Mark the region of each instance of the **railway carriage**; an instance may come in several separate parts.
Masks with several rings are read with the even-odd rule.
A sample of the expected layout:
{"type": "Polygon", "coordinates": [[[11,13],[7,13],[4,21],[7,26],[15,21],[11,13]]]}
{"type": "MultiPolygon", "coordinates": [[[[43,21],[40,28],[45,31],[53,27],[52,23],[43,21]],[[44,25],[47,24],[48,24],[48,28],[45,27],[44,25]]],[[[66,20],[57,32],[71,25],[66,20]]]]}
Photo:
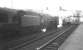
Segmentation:
{"type": "Polygon", "coordinates": [[[79,24],[79,18],[77,17],[68,17],[63,20],[63,24],[79,24]]]}

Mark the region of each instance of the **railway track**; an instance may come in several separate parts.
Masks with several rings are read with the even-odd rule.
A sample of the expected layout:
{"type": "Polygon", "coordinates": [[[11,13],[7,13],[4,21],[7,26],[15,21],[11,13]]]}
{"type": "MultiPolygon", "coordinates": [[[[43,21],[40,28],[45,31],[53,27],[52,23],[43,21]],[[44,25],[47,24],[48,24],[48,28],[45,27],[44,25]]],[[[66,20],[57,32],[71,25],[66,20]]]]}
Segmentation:
{"type": "MultiPolygon", "coordinates": [[[[42,50],[40,49],[44,48],[49,44],[55,39],[63,34],[65,32],[68,31],[72,26],[70,28],[66,29],[66,31],[62,31],[63,33],[58,33],[59,32],[55,33],[58,35],[56,37],[50,40],[44,44],[39,47],[35,48],[37,50],[42,50]]],[[[26,46],[31,43],[38,41],[36,40],[40,40],[43,38],[41,38],[37,39],[31,42],[30,43],[26,42],[20,45],[16,46],[12,48],[9,48],[9,50],[14,50],[25,47],[26,46]]],[[[44,38],[47,36],[49,37],[50,36],[54,34],[49,34],[45,36],[43,37],[44,38]]],[[[54,33],[56,32],[51,32],[54,33]]],[[[65,29],[65,28],[64,27],[64,29],[65,29]]],[[[59,29],[59,31],[60,31],[60,30],[59,29]]],[[[57,40],[55,40],[55,41],[56,41],[57,40]]]]}
{"type": "MultiPolygon", "coordinates": [[[[46,35],[42,35],[45,33],[41,34],[39,34],[40,38],[39,36],[38,38],[34,36],[38,36],[36,34],[32,37],[34,38],[28,39],[26,36],[26,39],[20,40],[14,40],[16,41],[11,43],[14,43],[19,41],[23,41],[18,43],[20,44],[15,44],[13,47],[17,45],[23,44],[24,46],[24,43],[27,43],[28,45],[36,41],[41,39],[43,36],[43,38],[47,36],[48,36],[52,35],[50,33],[46,33],[46,35]],[[40,37],[40,35],[41,35],[41,36],[40,37]]],[[[58,31],[60,30],[56,30],[56,32],[58,31]]],[[[54,32],[55,32],[55,31],[54,30],[54,32]]]]}
{"type": "Polygon", "coordinates": [[[59,50],[59,48],[61,45],[67,38],[76,28],[78,26],[72,26],[69,28],[65,30],[67,31],[62,32],[62,33],[55,37],[51,40],[37,48],[35,49],[38,50],[59,50]]]}

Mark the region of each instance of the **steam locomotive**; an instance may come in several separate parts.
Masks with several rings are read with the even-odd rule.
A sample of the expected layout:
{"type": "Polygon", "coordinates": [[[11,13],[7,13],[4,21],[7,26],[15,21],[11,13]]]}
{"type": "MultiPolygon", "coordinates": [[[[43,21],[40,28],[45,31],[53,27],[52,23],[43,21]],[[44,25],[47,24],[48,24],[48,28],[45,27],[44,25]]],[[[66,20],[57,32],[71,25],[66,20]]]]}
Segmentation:
{"type": "Polygon", "coordinates": [[[17,33],[26,34],[32,34],[30,33],[34,34],[38,32],[42,32],[42,29],[50,30],[55,29],[57,29],[57,26],[58,22],[56,21],[58,21],[56,17],[52,17],[48,15],[42,15],[34,12],[28,11],[26,12],[22,10],[19,10],[15,12],[4,11],[0,10],[3,12],[0,12],[0,33],[5,33],[6,35],[11,34],[16,34],[14,33],[19,34],[17,33]]]}

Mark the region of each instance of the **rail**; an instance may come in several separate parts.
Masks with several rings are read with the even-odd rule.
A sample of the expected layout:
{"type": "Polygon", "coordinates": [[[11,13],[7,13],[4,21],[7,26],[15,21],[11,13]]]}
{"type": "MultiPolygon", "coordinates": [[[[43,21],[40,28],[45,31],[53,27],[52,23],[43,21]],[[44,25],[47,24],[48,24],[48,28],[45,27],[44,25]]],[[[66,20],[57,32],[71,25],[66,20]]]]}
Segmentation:
{"type": "MultiPolygon", "coordinates": [[[[36,50],[39,50],[50,43],[49,43],[61,35],[65,32],[68,31],[72,26],[67,29],[66,29],[66,31],[61,31],[59,30],[60,32],[52,32],[52,33],[57,33],[57,36],[54,38],[43,44],[43,45],[40,46],[41,46],[36,48],[36,50]],[[63,32],[61,33],[61,32],[63,32]]],[[[42,39],[42,37],[38,39],[35,39],[34,41],[30,42],[30,43],[26,42],[22,44],[12,48],[9,48],[10,50],[17,49],[17,48],[21,48],[31,43],[36,42],[37,40],[41,40],[42,39]]],[[[43,36],[44,39],[46,36],[51,36],[51,35],[54,35],[50,33],[50,34],[47,35],[46,36],[43,36]]]]}
{"type": "Polygon", "coordinates": [[[36,50],[42,50],[48,46],[52,46],[54,42],[55,47],[57,47],[57,48],[54,48],[58,50],[59,46],[62,44],[62,42],[64,42],[65,40],[69,36],[70,32],[67,31],[71,30],[71,33],[72,31],[75,30],[76,27],[75,26],[72,26],[67,29],[55,37],[47,42],[48,42],[36,48],[36,50]],[[72,28],[74,29],[72,30],[72,28]],[[61,41],[62,39],[63,41],[61,41]],[[68,33],[69,33],[69,34],[68,33]],[[66,34],[66,35],[65,34],[66,34]],[[64,38],[63,38],[64,37],[64,38]],[[59,42],[60,41],[60,42],[59,42]],[[59,44],[58,44],[59,43],[59,44]]]}

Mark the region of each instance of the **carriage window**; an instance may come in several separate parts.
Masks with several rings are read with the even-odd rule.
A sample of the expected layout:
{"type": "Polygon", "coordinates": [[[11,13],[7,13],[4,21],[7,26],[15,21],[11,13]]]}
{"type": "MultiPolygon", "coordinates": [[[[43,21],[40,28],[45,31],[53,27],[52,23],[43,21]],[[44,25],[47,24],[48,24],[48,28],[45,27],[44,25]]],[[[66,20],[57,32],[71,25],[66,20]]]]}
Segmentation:
{"type": "Polygon", "coordinates": [[[8,21],[8,15],[6,14],[0,14],[0,22],[3,23],[7,23],[8,21]]]}

